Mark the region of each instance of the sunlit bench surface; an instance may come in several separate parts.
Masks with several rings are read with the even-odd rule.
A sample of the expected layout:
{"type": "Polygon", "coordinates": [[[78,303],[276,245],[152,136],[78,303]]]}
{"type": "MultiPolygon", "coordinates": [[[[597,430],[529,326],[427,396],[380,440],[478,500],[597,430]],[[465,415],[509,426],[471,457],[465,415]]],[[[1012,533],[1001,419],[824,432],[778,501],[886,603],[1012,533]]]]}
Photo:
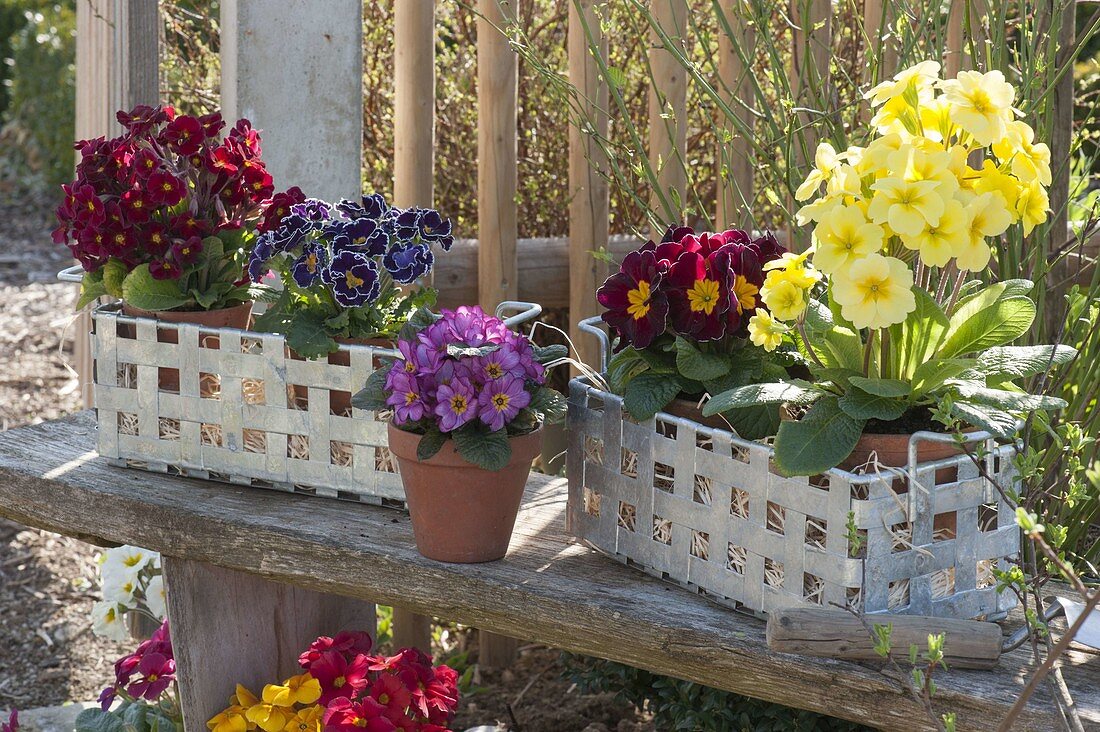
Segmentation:
{"type": "MultiPolygon", "coordinates": [[[[293,667],[297,652],[311,636],[367,621],[365,601],[393,605],[576,652],[602,657],[763,699],[905,732],[932,728],[911,698],[884,671],[851,663],[772,653],[765,644],[764,623],[649,577],[569,541],[564,524],[566,481],[532,474],[510,553],[504,561],[480,565],[440,564],[416,553],[407,515],[397,511],[111,467],[94,453],[95,417],[87,412],[65,419],[0,433],[0,517],[102,544],[136,544],[163,553],[188,732],[205,730],[205,719],[224,704],[237,680],[259,684],[293,667]]],[[[937,707],[958,713],[960,731],[994,729],[1022,688],[1033,662],[1027,649],[1005,655],[993,672],[952,670],[937,674],[937,707]]],[[[1076,646],[1065,659],[1064,676],[1087,729],[1100,729],[1100,654],[1076,646]]],[[[1050,730],[1057,726],[1047,684],[1043,684],[1022,717],[1019,729],[1050,730]]]]}

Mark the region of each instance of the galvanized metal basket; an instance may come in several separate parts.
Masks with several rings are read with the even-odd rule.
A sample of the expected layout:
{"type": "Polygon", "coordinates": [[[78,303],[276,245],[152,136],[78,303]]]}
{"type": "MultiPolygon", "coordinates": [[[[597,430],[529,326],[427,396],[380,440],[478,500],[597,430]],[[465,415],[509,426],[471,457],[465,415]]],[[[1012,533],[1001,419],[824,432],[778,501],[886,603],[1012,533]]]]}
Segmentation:
{"type": "MultiPolygon", "coordinates": [[[[349,407],[335,414],[333,406],[361,388],[384,357],[397,355],[393,350],[377,346],[340,345],[347,365],[293,358],[282,335],[173,323],[123,315],[117,302],[93,310],[94,397],[98,417],[98,453],[120,466],[376,504],[404,505],[404,493],[395,460],[387,447],[387,415],[349,407]],[[178,371],[179,392],[162,389],[163,369],[178,371]],[[332,400],[332,393],[343,393],[343,399],[332,400]]],[[[538,317],[542,308],[534,303],[506,302],[498,306],[496,314],[516,313],[504,321],[512,328],[538,317]]],[[[70,280],[80,274],[67,269],[60,278],[70,280]]]]}
{"type": "MultiPolygon", "coordinates": [[[[570,382],[568,426],[569,530],[579,539],[618,560],[742,610],[763,614],[780,607],[852,603],[869,613],[898,613],[945,617],[999,619],[1016,603],[1011,592],[998,593],[992,569],[1008,567],[1007,558],[1019,552],[1020,536],[1011,507],[968,455],[917,464],[916,444],[921,440],[944,441],[944,435],[918,433],[911,439],[908,469],[881,468],[863,475],[835,469],[811,478],[781,476],[772,465],[772,447],[663,412],[640,424],[624,412],[622,399],[577,377],[570,382]]],[[[983,468],[1001,487],[1014,485],[1013,446],[993,444],[985,433],[972,433],[970,439],[987,441],[983,468]]],[[[581,324],[607,341],[595,318],[581,324]]]]}

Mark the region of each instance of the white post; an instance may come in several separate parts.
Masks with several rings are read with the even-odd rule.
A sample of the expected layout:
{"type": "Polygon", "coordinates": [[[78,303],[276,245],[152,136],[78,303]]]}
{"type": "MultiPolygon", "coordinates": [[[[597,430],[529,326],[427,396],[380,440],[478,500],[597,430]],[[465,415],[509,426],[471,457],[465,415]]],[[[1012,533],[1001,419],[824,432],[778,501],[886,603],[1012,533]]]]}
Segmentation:
{"type": "Polygon", "coordinates": [[[357,197],[361,188],[362,110],[362,1],[353,0],[222,0],[221,11],[222,106],[228,125],[245,116],[262,132],[263,157],[279,191],[295,184],[310,196],[331,200],[357,197]]]}

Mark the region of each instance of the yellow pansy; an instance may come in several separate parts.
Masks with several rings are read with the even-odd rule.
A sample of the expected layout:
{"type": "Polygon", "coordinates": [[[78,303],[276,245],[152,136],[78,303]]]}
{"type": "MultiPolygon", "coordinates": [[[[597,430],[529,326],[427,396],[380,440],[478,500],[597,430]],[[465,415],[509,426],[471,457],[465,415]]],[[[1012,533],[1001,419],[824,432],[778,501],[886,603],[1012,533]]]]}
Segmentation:
{"type": "Polygon", "coordinates": [[[770,352],[774,351],[782,342],[784,334],[789,330],[787,326],[779,322],[764,309],[757,309],[749,321],[748,326],[749,338],[753,344],[770,352]]]}
{"type": "Polygon", "coordinates": [[[289,707],[298,704],[308,705],[317,701],[322,693],[320,682],[312,677],[308,672],[291,677],[280,686],[271,685],[264,689],[264,700],[278,706],[289,707]]]}
{"type": "Polygon", "coordinates": [[[968,234],[967,229],[970,220],[961,202],[957,200],[951,200],[946,203],[944,212],[936,226],[926,225],[925,229],[916,236],[901,236],[902,243],[909,249],[918,250],[921,261],[928,266],[943,267],[962,246],[968,234]]]}
{"type": "Polygon", "coordinates": [[[212,732],[246,732],[251,727],[245,715],[245,708],[234,704],[212,718],[207,723],[208,729],[212,732]]]}
{"type": "Polygon", "coordinates": [[[984,74],[977,71],[961,71],[956,79],[941,81],[940,86],[950,107],[950,116],[952,121],[971,135],[979,145],[988,146],[1005,137],[1008,123],[1012,120],[1014,90],[999,70],[994,70],[984,74]]]}
{"type": "Polygon", "coordinates": [[[1023,224],[1025,236],[1030,235],[1036,226],[1046,221],[1049,207],[1049,199],[1046,191],[1037,179],[1020,189],[1020,194],[1016,204],[1016,210],[1023,224]]]}
{"type": "Polygon", "coordinates": [[[906,264],[897,258],[873,254],[853,263],[846,271],[835,276],[833,280],[833,297],[841,305],[843,317],[859,328],[883,328],[902,322],[916,308],[915,297],[912,291],[913,274],[906,264]]]}
{"type": "Polygon", "coordinates": [[[926,224],[936,225],[944,209],[944,199],[939,193],[939,183],[932,181],[907,181],[897,177],[880,179],[871,186],[875,193],[868,211],[871,220],[878,224],[888,223],[891,229],[898,234],[915,236],[923,230],[926,224]]]}
{"type": "Polygon", "coordinates": [[[931,90],[932,85],[938,78],[940,70],[940,63],[933,61],[924,61],[897,73],[891,80],[885,81],[875,86],[865,94],[865,98],[869,99],[873,106],[879,106],[894,98],[902,96],[908,91],[913,90],[919,96],[928,94],[931,90]]]}
{"type": "Polygon", "coordinates": [[[325,707],[318,705],[314,705],[302,709],[289,719],[282,732],[323,732],[324,726],[323,718],[325,713],[325,707]]]}
{"type": "Polygon", "coordinates": [[[762,299],[775,317],[784,320],[793,320],[798,318],[804,310],[806,305],[804,290],[789,280],[781,277],[784,273],[780,271],[775,271],[769,274],[761,291],[762,299]],[[774,279],[777,274],[781,276],[774,279]]]}
{"type": "Polygon", "coordinates": [[[872,253],[878,252],[882,248],[884,233],[882,227],[868,221],[864,213],[857,205],[834,208],[816,228],[814,234],[816,241],[813,263],[816,268],[827,274],[832,274],[848,266],[854,261],[872,253]]]}
{"type": "Polygon", "coordinates": [[[268,703],[262,702],[247,709],[245,713],[247,720],[253,723],[265,732],[282,732],[288,722],[294,715],[293,710],[268,703]]]}
{"type": "Polygon", "coordinates": [[[1052,181],[1050,162],[1051,155],[1049,147],[1044,143],[1034,143],[1034,130],[1022,120],[1009,123],[1006,137],[993,145],[994,154],[1003,162],[1010,162],[1012,174],[1025,184],[1035,180],[1048,187],[1052,181]]]}
{"type": "Polygon", "coordinates": [[[968,216],[966,235],[961,239],[959,248],[955,253],[956,263],[961,270],[978,271],[984,269],[988,263],[991,253],[987,238],[1001,235],[1012,222],[1012,216],[1009,212],[1001,195],[994,191],[976,196],[966,204],[965,209],[968,216]]]}
{"type": "Polygon", "coordinates": [[[811,171],[804,182],[797,189],[795,195],[796,200],[803,201],[813,196],[823,182],[827,182],[831,176],[834,169],[840,162],[834,148],[829,143],[823,142],[818,145],[815,155],[815,166],[811,171]]]}

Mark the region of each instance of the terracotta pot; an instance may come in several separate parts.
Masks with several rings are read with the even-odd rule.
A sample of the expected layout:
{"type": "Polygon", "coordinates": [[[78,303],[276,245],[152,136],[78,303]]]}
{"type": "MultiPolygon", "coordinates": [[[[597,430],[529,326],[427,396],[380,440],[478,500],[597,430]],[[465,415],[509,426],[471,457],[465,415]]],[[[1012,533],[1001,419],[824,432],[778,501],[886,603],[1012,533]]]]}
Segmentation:
{"type": "MultiPolygon", "coordinates": [[[[248,328],[250,323],[253,303],[247,302],[233,307],[203,311],[148,311],[123,302],[122,313],[129,316],[148,318],[165,322],[178,323],[191,323],[212,328],[231,328],[243,330],[248,328]]],[[[166,391],[179,392],[179,369],[167,368],[160,368],[158,374],[158,384],[160,389],[166,391]]],[[[171,329],[158,329],[157,340],[162,343],[178,343],[178,332],[171,329]]],[[[218,348],[220,341],[217,336],[204,336],[202,345],[212,348],[218,348]]],[[[123,327],[128,337],[133,337],[134,329],[128,325],[123,327]]]]}
{"type": "MultiPolygon", "coordinates": [[[[330,413],[338,415],[350,414],[353,392],[331,390],[329,393],[330,413]]],[[[336,338],[337,343],[348,345],[370,346],[391,349],[396,347],[393,340],[384,338],[354,339],[336,338]]],[[[337,350],[328,355],[327,360],[330,365],[350,366],[350,352],[337,350]]],[[[295,384],[292,388],[292,395],[298,403],[305,405],[308,400],[308,387],[295,384]]],[[[288,349],[289,356],[295,360],[306,360],[300,355],[293,351],[288,349]]]]}
{"type": "Polygon", "coordinates": [[[662,410],[672,415],[694,421],[714,429],[729,431],[730,426],[720,415],[704,416],[696,401],[680,398],[676,398],[662,410]]]}
{"type": "MultiPolygon", "coordinates": [[[[870,460],[873,452],[878,463],[883,466],[901,468],[908,467],[910,434],[885,434],[867,433],[862,435],[851,455],[838,466],[841,470],[852,470],[865,464],[870,460]]],[[[944,459],[962,454],[963,450],[959,444],[952,442],[934,442],[922,441],[917,444],[917,463],[926,463],[944,459]]],[[[934,516],[933,529],[953,537],[956,531],[956,513],[945,513],[934,516]]],[[[957,479],[958,471],[957,467],[947,467],[936,470],[936,484],[945,484],[957,479]]],[[[899,491],[904,482],[894,481],[895,491],[899,491]]]]}
{"type": "Polygon", "coordinates": [[[501,471],[489,472],[466,462],[458,453],[452,440],[448,440],[440,451],[428,461],[417,461],[416,450],[421,436],[401,430],[390,423],[389,428],[389,448],[397,458],[419,552],[429,558],[450,563],[473,563],[497,560],[506,555],[532,461],[540,452],[542,429],[511,439],[512,459],[501,471]]]}

